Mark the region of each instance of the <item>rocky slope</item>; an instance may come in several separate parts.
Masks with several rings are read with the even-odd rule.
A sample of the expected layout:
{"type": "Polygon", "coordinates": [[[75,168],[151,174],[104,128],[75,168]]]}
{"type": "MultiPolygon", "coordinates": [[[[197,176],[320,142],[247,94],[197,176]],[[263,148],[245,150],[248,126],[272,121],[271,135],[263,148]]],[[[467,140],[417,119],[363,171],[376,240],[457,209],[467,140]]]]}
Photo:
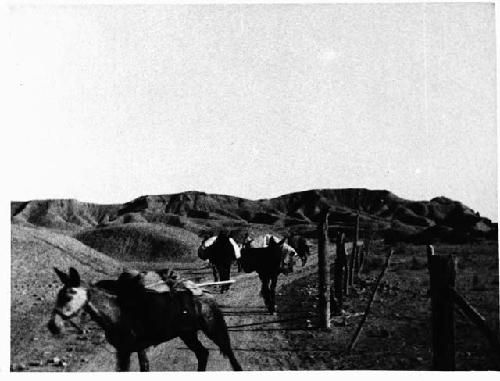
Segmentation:
{"type": "Polygon", "coordinates": [[[288,194],[269,199],[251,200],[231,196],[192,191],[168,195],[150,195],[142,196],[124,204],[101,205],[70,200],[39,200],[24,202],[11,202],[11,218],[13,223],[64,229],[90,228],[112,224],[149,223],[172,225],[197,233],[224,228],[242,228],[254,226],[267,226],[271,229],[312,235],[322,209],[327,208],[331,209],[330,224],[337,228],[352,226],[354,217],[359,210],[362,229],[378,232],[388,239],[397,240],[431,240],[435,238],[457,240],[483,236],[496,236],[497,225],[460,202],[443,197],[437,197],[427,201],[414,201],[401,198],[386,190],[350,189],[317,189],[288,194]]]}

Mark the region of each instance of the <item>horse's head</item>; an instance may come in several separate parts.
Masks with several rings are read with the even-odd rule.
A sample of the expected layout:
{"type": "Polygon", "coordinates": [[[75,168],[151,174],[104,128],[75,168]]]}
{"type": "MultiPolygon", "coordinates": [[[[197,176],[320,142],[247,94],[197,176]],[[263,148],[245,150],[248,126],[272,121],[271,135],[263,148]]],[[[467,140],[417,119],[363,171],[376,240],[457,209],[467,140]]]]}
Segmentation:
{"type": "Polygon", "coordinates": [[[298,254],[301,259],[302,265],[304,267],[306,265],[308,257],[310,254],[309,247],[307,244],[304,248],[304,250],[300,250],[298,253],[298,254]]]}
{"type": "Polygon", "coordinates": [[[280,257],[280,270],[283,274],[287,274],[293,272],[293,268],[295,263],[295,257],[297,254],[294,249],[290,246],[285,244],[286,237],[279,242],[275,241],[274,237],[270,237],[268,247],[272,250],[278,252],[280,257]]]}
{"type": "Polygon", "coordinates": [[[57,293],[56,303],[52,312],[51,318],[48,324],[48,328],[51,333],[56,334],[60,333],[64,327],[64,321],[68,320],[77,315],[81,312],[88,302],[88,296],[87,289],[81,286],[81,283],[79,273],[75,269],[71,267],[68,274],[65,273],[56,268],[53,268],[64,286],[57,293]]]}
{"type": "Polygon", "coordinates": [[[248,249],[252,247],[252,242],[255,240],[249,237],[245,237],[245,239],[243,243],[242,244],[242,249],[248,249]]]}
{"type": "Polygon", "coordinates": [[[307,259],[311,254],[309,250],[309,246],[306,241],[304,237],[297,237],[296,239],[288,240],[293,247],[297,252],[297,254],[302,262],[302,267],[303,267],[307,264],[307,259]]]}

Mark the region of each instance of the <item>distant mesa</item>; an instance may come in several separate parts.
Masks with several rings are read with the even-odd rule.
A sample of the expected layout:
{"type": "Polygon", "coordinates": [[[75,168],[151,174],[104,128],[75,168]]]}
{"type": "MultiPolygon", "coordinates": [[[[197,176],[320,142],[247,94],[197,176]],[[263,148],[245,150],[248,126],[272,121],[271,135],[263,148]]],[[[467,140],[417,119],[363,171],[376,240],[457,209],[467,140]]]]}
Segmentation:
{"type": "MultiPolygon", "coordinates": [[[[144,195],[123,204],[98,205],[70,199],[38,200],[11,203],[11,222],[16,224],[78,231],[82,229],[112,229],[129,225],[137,227],[145,224],[180,228],[197,235],[204,231],[216,231],[221,228],[246,229],[268,226],[268,230],[311,235],[322,211],[326,208],[331,210],[329,222],[333,228],[349,230],[359,209],[361,228],[370,230],[389,240],[413,240],[420,242],[439,240],[459,241],[461,236],[466,240],[487,237],[496,237],[497,225],[461,203],[442,196],[426,201],[414,201],[401,198],[386,190],[372,190],[361,188],[340,189],[316,189],[292,193],[269,199],[251,200],[232,196],[192,191],[166,195],[144,195]]],[[[150,249],[144,249],[145,254],[150,249]]]]}

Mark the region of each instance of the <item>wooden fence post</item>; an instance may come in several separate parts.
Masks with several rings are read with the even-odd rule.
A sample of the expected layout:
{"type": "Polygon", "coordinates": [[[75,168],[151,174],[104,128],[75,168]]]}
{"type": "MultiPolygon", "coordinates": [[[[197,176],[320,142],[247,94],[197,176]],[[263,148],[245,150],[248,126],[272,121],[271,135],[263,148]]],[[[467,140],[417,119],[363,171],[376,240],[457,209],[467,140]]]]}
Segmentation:
{"type": "MultiPolygon", "coordinates": [[[[348,288],[353,285],[353,270],[354,266],[355,248],[355,244],[353,241],[353,244],[351,252],[348,259],[348,284],[348,288]]],[[[347,289],[347,294],[349,294],[349,289],[347,289]]]]}
{"type": "Polygon", "coordinates": [[[428,245],[427,250],[428,262],[430,277],[432,317],[433,370],[455,370],[455,359],[454,304],[450,290],[455,286],[455,261],[451,255],[434,255],[434,248],[428,245]]]}
{"type": "Polygon", "coordinates": [[[359,279],[360,257],[359,259],[360,253],[360,247],[358,247],[359,235],[359,227],[360,217],[359,212],[357,213],[355,224],[355,235],[353,247],[353,256],[354,254],[353,263],[353,283],[357,283],[359,279]]]}
{"type": "Polygon", "coordinates": [[[361,272],[363,267],[365,254],[365,246],[363,242],[363,246],[359,248],[359,264],[358,273],[361,272]]]}
{"type": "Polygon", "coordinates": [[[348,272],[349,264],[349,259],[350,259],[346,249],[346,237],[344,234],[341,248],[344,258],[345,258],[343,268],[343,276],[342,280],[343,292],[345,296],[348,296],[349,292],[348,291],[348,280],[349,270],[348,272]]]}
{"type": "Polygon", "coordinates": [[[363,248],[362,246],[360,257],[360,271],[363,271],[363,267],[366,259],[369,255],[370,250],[371,248],[373,236],[373,229],[372,225],[370,225],[365,229],[364,233],[363,248]]]}
{"type": "Polygon", "coordinates": [[[336,300],[337,310],[339,310],[335,312],[341,313],[342,308],[343,304],[343,290],[344,284],[343,280],[344,276],[344,271],[346,260],[344,241],[345,237],[343,233],[338,232],[336,243],[336,257],[334,263],[334,283],[333,281],[334,295],[336,300]]]}
{"type": "Polygon", "coordinates": [[[330,329],[330,272],[327,253],[328,251],[328,218],[329,212],[325,211],[318,226],[318,303],[320,327],[324,329],[330,329]]]}

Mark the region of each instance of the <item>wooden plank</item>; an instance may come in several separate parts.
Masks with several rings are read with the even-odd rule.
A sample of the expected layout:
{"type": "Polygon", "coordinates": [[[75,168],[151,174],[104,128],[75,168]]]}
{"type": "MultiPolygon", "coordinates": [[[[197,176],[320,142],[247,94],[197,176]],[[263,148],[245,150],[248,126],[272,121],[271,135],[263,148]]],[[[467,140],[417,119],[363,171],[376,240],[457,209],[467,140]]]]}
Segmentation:
{"type": "Polygon", "coordinates": [[[450,291],[452,298],[455,303],[469,320],[476,325],[486,338],[495,352],[500,355],[500,340],[496,332],[489,328],[484,317],[479,314],[455,289],[451,288],[450,291]]]}
{"type": "Polygon", "coordinates": [[[434,255],[433,246],[428,246],[428,264],[430,276],[431,297],[432,321],[433,369],[442,371],[455,370],[455,336],[454,305],[450,290],[455,285],[455,261],[451,255],[434,255]]]}
{"type": "Polygon", "coordinates": [[[321,328],[326,329],[330,329],[331,324],[330,321],[330,272],[327,253],[328,251],[328,217],[329,213],[327,210],[323,215],[318,226],[318,303],[319,323],[321,328]]]}

